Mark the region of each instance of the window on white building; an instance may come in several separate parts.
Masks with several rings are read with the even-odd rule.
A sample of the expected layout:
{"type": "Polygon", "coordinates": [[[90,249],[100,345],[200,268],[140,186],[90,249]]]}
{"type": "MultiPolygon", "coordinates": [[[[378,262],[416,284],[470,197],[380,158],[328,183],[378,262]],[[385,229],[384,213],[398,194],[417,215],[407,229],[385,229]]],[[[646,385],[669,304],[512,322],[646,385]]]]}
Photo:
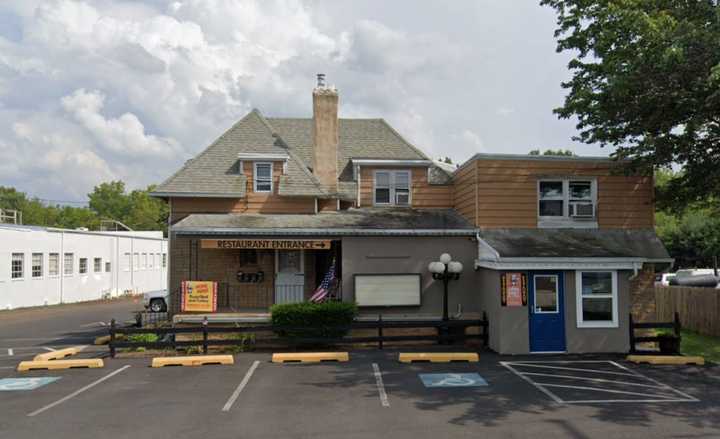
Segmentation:
{"type": "Polygon", "coordinates": [[[272,177],[272,163],[268,162],[254,162],[254,192],[273,192],[272,177]]]}
{"type": "Polygon", "coordinates": [[[63,265],[63,271],[64,275],[69,276],[73,275],[74,271],[74,254],[72,253],[66,253],[64,254],[63,265]]]}
{"type": "Polygon", "coordinates": [[[51,276],[55,276],[59,275],[59,254],[57,253],[49,253],[48,266],[48,275],[51,276]]]}
{"type": "Polygon", "coordinates": [[[94,263],[93,270],[95,273],[100,273],[102,270],[102,259],[97,257],[93,259],[94,263]]]}
{"type": "Polygon", "coordinates": [[[88,264],[87,258],[79,258],[79,274],[87,274],[88,264]]]}
{"type": "Polygon", "coordinates": [[[154,267],[154,257],[155,257],[154,253],[149,253],[148,258],[148,268],[151,269],[154,267]]]}
{"type": "Polygon", "coordinates": [[[24,276],[24,253],[12,253],[11,264],[11,279],[22,279],[24,276]]]}
{"type": "Polygon", "coordinates": [[[32,256],[31,266],[32,278],[41,278],[43,275],[43,253],[33,253],[32,256]]]}
{"type": "Polygon", "coordinates": [[[133,270],[136,271],[139,269],[140,265],[140,257],[139,253],[135,252],[134,255],[134,261],[133,270]]]}
{"type": "Polygon", "coordinates": [[[105,272],[107,273],[111,272],[111,262],[106,262],[105,265],[105,272]]]}
{"type": "Polygon", "coordinates": [[[410,202],[410,188],[411,174],[409,170],[392,171],[390,170],[376,170],[374,177],[374,204],[379,205],[409,206],[410,202]]]}
{"type": "Polygon", "coordinates": [[[162,255],[162,267],[165,268],[166,268],[167,264],[167,255],[168,254],[164,253],[162,255]]]}
{"type": "Polygon", "coordinates": [[[590,328],[597,327],[618,327],[618,300],[617,271],[576,271],[576,286],[577,326],[590,328]]]}
{"type": "Polygon", "coordinates": [[[142,264],[141,269],[146,269],[148,266],[148,257],[147,253],[143,253],[142,256],[142,264]]]}

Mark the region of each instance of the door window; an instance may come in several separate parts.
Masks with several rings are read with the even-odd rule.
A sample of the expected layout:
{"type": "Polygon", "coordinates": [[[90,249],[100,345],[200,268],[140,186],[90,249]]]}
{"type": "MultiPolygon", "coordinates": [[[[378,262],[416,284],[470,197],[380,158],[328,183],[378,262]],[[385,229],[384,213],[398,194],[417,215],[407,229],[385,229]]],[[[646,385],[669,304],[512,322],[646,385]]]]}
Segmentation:
{"type": "Polygon", "coordinates": [[[282,251],[278,253],[278,272],[283,273],[297,273],[302,272],[300,261],[300,251],[282,251]]]}
{"type": "Polygon", "coordinates": [[[535,296],[534,305],[534,311],[537,313],[558,313],[558,279],[557,275],[534,275],[534,292],[535,296]]]}

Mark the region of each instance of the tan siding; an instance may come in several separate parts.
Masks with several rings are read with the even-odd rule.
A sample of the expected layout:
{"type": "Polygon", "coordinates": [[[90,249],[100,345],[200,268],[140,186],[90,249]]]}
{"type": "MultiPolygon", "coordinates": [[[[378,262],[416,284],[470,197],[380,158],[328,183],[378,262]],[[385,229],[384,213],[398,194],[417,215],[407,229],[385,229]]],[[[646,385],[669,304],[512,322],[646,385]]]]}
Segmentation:
{"type": "MultiPolygon", "coordinates": [[[[427,168],[410,168],[412,177],[412,183],[411,206],[417,208],[453,208],[453,185],[429,185],[427,178],[427,168]]],[[[383,168],[373,167],[362,167],[360,173],[360,198],[362,207],[369,207],[373,206],[373,193],[374,171],[383,168]]],[[[391,168],[394,169],[405,169],[403,168],[391,168]]]]}
{"type": "Polygon", "coordinates": [[[174,223],[192,213],[230,213],[241,214],[246,213],[250,214],[255,213],[276,214],[315,213],[315,202],[313,197],[285,197],[277,195],[279,179],[282,174],[282,162],[274,162],[273,171],[273,193],[254,193],[253,188],[253,174],[254,168],[252,162],[243,162],[243,171],[247,177],[246,198],[215,198],[185,197],[172,199],[172,222],[174,223]]]}
{"type": "Polygon", "coordinates": [[[455,208],[466,218],[472,220],[475,216],[472,211],[477,200],[477,225],[481,227],[537,227],[537,179],[549,177],[595,177],[598,185],[598,225],[602,228],[642,228],[654,226],[654,217],[653,186],[651,177],[615,175],[607,163],[591,162],[567,162],[522,160],[478,160],[459,171],[454,178],[454,192],[455,208]],[[473,178],[473,173],[477,169],[477,184],[473,178]]]}

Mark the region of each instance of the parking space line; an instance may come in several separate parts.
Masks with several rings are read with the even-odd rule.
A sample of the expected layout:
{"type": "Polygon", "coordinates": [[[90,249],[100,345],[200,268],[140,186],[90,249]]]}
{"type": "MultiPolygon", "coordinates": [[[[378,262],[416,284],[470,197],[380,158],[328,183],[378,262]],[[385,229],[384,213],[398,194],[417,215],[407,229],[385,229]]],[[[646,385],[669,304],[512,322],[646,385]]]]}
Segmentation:
{"type": "Polygon", "coordinates": [[[55,349],[45,346],[44,346],[41,348],[49,352],[54,352],[55,350],[55,349]]]}
{"type": "Polygon", "coordinates": [[[243,390],[257,368],[261,362],[256,360],[250,367],[242,380],[232,394],[222,409],[223,412],[228,412],[243,390]]]}
{"type": "MultiPolygon", "coordinates": [[[[512,364],[517,364],[518,366],[529,367],[542,368],[551,369],[566,370],[582,372],[597,373],[601,373],[615,375],[628,376],[632,376],[636,377],[637,375],[633,373],[625,373],[592,369],[573,368],[569,367],[555,366],[550,366],[520,362],[512,362],[512,364]]],[[[594,361],[595,364],[599,361],[594,361]]]]}
{"type": "Polygon", "coordinates": [[[8,356],[13,356],[14,354],[14,352],[12,348],[8,348],[7,350],[8,354],[8,356]]]}
{"type": "MultiPolygon", "coordinates": [[[[685,393],[613,361],[595,361],[568,361],[564,363],[602,363],[609,364],[623,371],[622,373],[596,369],[586,369],[579,367],[550,366],[529,362],[501,362],[499,363],[550,397],[555,402],[567,404],[602,403],[627,403],[692,402],[698,402],[699,400],[685,393]],[[622,386],[640,386],[644,388],[636,391],[622,390],[616,390],[607,388],[565,384],[548,383],[536,381],[531,378],[537,376],[564,379],[579,380],[594,383],[616,384],[622,386]],[[548,388],[569,389],[582,392],[586,391],[589,398],[583,399],[564,400],[548,388]],[[643,398],[631,399],[627,396],[624,400],[619,396],[614,399],[594,399],[593,396],[600,395],[599,392],[645,397],[643,398]],[[531,368],[536,367],[555,370],[570,371],[564,374],[529,372],[521,368],[531,368]],[[580,375],[576,376],[570,372],[585,372],[611,374],[618,377],[617,379],[608,376],[603,378],[594,378],[580,375]],[[646,384],[624,381],[619,376],[630,376],[644,381],[646,384]]],[[[543,363],[553,363],[551,360],[543,363]]]]}
{"type": "Polygon", "coordinates": [[[539,373],[523,372],[523,374],[533,376],[551,377],[556,378],[571,379],[596,382],[603,383],[610,383],[624,385],[644,387],[648,388],[657,389],[666,389],[669,388],[665,385],[652,385],[628,382],[626,381],[618,381],[599,378],[595,378],[583,377],[567,375],[551,374],[547,373],[539,373]]]}
{"type": "MultiPolygon", "coordinates": [[[[548,387],[566,388],[571,389],[586,390],[604,392],[612,393],[633,395],[638,396],[647,396],[647,393],[643,393],[620,390],[615,390],[603,388],[590,387],[586,386],[579,386],[556,384],[546,383],[542,383],[538,382],[537,384],[541,386],[548,387]]],[[[658,394],[653,394],[653,396],[657,396],[661,398],[667,398],[662,400],[673,399],[677,399],[676,395],[658,394]]]]}
{"type": "Polygon", "coordinates": [[[501,361],[500,364],[505,367],[511,371],[519,377],[529,383],[536,388],[556,402],[562,404],[564,401],[556,395],[545,388],[540,386],[531,379],[519,372],[511,366],[506,362],[501,361]]]}
{"type": "Polygon", "coordinates": [[[655,383],[658,385],[671,390],[694,402],[698,402],[698,399],[688,394],[671,387],[668,385],[660,382],[650,377],[641,374],[633,370],[614,361],[610,361],[610,363],[618,367],[623,370],[627,371],[638,377],[640,377],[655,383]]]}
{"type": "Polygon", "coordinates": [[[381,372],[377,363],[372,363],[373,371],[377,386],[380,400],[383,407],[390,407],[390,405],[382,377],[382,372],[381,372]]]}
{"type": "Polygon", "coordinates": [[[28,417],[33,417],[39,414],[73,398],[97,385],[110,378],[118,374],[132,366],[130,365],[126,365],[81,388],[70,394],[31,413],[27,414],[28,417]]]}

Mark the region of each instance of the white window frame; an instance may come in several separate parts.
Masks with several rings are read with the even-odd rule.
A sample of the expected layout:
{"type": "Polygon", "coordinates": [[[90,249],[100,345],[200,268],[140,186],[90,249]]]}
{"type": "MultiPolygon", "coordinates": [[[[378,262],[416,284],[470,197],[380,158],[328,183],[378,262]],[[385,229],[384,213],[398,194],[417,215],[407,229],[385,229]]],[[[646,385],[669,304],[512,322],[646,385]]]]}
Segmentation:
{"type": "Polygon", "coordinates": [[[48,258],[48,277],[54,277],[59,276],[60,272],[60,254],[55,252],[50,252],[48,258]],[[55,259],[55,271],[52,270],[52,265],[53,259],[55,259]]]}
{"type": "Polygon", "coordinates": [[[111,262],[110,261],[106,261],[105,264],[105,272],[107,273],[111,272],[112,266],[111,262]]]}
{"type": "Polygon", "coordinates": [[[533,277],[533,305],[534,309],[532,310],[534,314],[558,314],[560,311],[560,297],[559,293],[560,289],[560,276],[556,274],[534,274],[533,277]],[[555,293],[556,311],[539,311],[537,308],[537,285],[536,280],[540,277],[551,278],[555,278],[555,293]]]}
{"type": "Polygon", "coordinates": [[[616,270],[577,270],[575,273],[576,295],[576,312],[577,328],[619,328],[618,309],[618,275],[616,270]],[[582,273],[611,273],[611,279],[612,289],[611,294],[593,295],[588,298],[606,299],[609,298],[612,300],[612,321],[584,321],[583,318],[582,298],[583,300],[582,289],[582,273]]]}
{"type": "Polygon", "coordinates": [[[597,220],[598,216],[597,177],[589,177],[575,176],[573,177],[545,177],[537,179],[536,190],[536,206],[538,222],[538,227],[546,227],[550,228],[557,227],[573,227],[594,228],[598,227],[597,220]],[[570,182],[590,182],[591,186],[591,200],[587,200],[593,203],[594,217],[585,219],[574,218],[570,216],[569,208],[570,200],[570,182]],[[562,216],[540,216],[540,206],[541,200],[559,200],[563,201],[563,211],[562,216]],[[562,182],[563,192],[562,197],[557,197],[541,199],[541,194],[540,187],[542,182],[562,182]]]}
{"type": "Polygon", "coordinates": [[[44,253],[36,252],[31,253],[31,278],[36,279],[42,279],[44,276],[44,253]],[[35,259],[36,255],[40,257],[39,262],[39,275],[35,276],[35,266],[36,268],[35,259]]]}
{"type": "Polygon", "coordinates": [[[11,280],[23,280],[25,276],[25,271],[24,273],[25,266],[24,261],[25,263],[25,254],[21,252],[13,252],[11,255],[11,267],[10,274],[11,280]],[[20,268],[19,272],[14,269],[15,262],[20,262],[20,268]],[[19,276],[14,275],[17,273],[19,273],[19,276]],[[18,260],[16,258],[19,256],[18,260]]]}
{"type": "Polygon", "coordinates": [[[253,167],[253,191],[259,193],[273,193],[274,188],[273,181],[273,162],[254,162],[253,167]],[[270,175],[269,180],[267,179],[260,180],[258,177],[258,170],[257,172],[259,166],[270,166],[270,175]],[[266,182],[270,182],[270,190],[258,190],[258,181],[266,182]]]}
{"type": "Polygon", "coordinates": [[[167,266],[167,255],[166,253],[162,253],[162,268],[166,268],[167,266]]]}
{"type": "Polygon", "coordinates": [[[123,271],[129,272],[132,269],[133,257],[131,252],[125,252],[124,255],[123,271]]]}
{"type": "Polygon", "coordinates": [[[96,273],[102,273],[102,267],[103,269],[102,262],[102,258],[100,257],[94,257],[93,260],[93,272],[96,273]]]}
{"type": "Polygon", "coordinates": [[[78,261],[78,273],[82,275],[87,275],[88,273],[88,258],[86,257],[80,257],[78,261]],[[83,261],[84,263],[84,271],[83,268],[83,261]]]}
{"type": "Polygon", "coordinates": [[[373,173],[373,205],[378,206],[387,206],[412,207],[412,171],[408,169],[376,169],[373,173]],[[408,204],[396,204],[396,174],[407,174],[408,178],[408,204]],[[378,188],[383,189],[384,187],[378,187],[377,182],[377,175],[380,173],[387,173],[388,175],[389,202],[387,203],[378,202],[376,197],[378,188]]]}
{"type": "Polygon", "coordinates": [[[63,275],[66,276],[73,276],[74,274],[74,253],[70,252],[67,252],[63,254],[63,275]],[[70,258],[69,261],[70,262],[68,265],[68,257],[70,258]]]}

